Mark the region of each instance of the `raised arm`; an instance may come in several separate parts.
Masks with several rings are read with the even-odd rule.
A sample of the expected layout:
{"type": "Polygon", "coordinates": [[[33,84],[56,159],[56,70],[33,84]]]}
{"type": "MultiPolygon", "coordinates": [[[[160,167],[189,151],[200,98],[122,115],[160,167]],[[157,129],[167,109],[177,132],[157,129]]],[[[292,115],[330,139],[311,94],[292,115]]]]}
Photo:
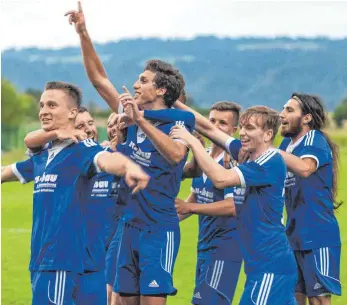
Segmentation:
{"type": "Polygon", "coordinates": [[[106,72],[101,61],[96,52],[91,39],[87,30],[84,15],[80,1],[78,1],[78,11],[73,10],[66,13],[65,16],[69,16],[69,20],[70,24],[74,23],[76,31],[79,35],[84,65],[89,79],[92,84],[96,89],[100,95],[107,103],[112,110],[117,113],[119,112],[119,94],[116,89],[107,77],[106,72]]]}
{"type": "Polygon", "coordinates": [[[177,126],[172,129],[170,135],[171,137],[179,139],[185,142],[192,151],[201,169],[217,188],[223,189],[229,186],[241,185],[241,182],[239,176],[235,170],[233,169],[228,170],[223,167],[214,161],[201,144],[198,139],[193,136],[187,131],[183,128],[177,126]]]}
{"type": "Polygon", "coordinates": [[[177,108],[183,110],[188,111],[194,114],[196,121],[196,129],[199,133],[208,138],[213,142],[218,145],[224,148],[225,144],[228,140],[230,136],[223,132],[212,124],[210,121],[199,113],[188,106],[179,101],[176,101],[174,105],[176,109],[177,108]]]}

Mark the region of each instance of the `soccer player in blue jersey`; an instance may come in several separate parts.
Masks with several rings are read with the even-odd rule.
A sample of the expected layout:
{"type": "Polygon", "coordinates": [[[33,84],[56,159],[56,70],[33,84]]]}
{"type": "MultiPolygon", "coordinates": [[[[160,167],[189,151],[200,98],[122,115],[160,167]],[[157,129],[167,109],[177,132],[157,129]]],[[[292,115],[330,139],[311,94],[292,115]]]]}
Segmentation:
{"type": "MultiPolygon", "coordinates": [[[[236,215],[234,200],[233,201],[234,188],[224,189],[226,190],[216,188],[208,177],[204,173],[202,176],[193,179],[191,193],[186,202],[176,198],[176,208],[182,220],[193,214],[199,214],[199,236],[197,249],[198,253],[195,280],[195,287],[193,295],[192,304],[203,305],[231,305],[234,296],[242,262],[242,256],[236,235],[237,217],[227,217],[236,215]]],[[[239,116],[241,107],[233,102],[218,102],[212,106],[209,116],[210,122],[222,131],[231,136],[237,131],[239,116]]],[[[224,162],[226,154],[222,148],[212,143],[209,152],[210,156],[220,165],[225,166],[224,162]]],[[[236,204],[243,204],[242,200],[238,200],[236,204]]],[[[229,168],[229,162],[225,165],[229,168]]],[[[240,199],[239,195],[235,197],[240,199]]]]}
{"type": "Polygon", "coordinates": [[[134,98],[127,92],[120,95],[107,77],[87,32],[80,2],[78,11],[71,11],[67,13],[70,22],[75,24],[75,28],[80,38],[84,63],[89,79],[114,112],[120,113],[122,106],[135,125],[128,128],[125,149],[124,153],[141,166],[151,177],[151,182],[145,190],[136,195],[129,194],[124,211],[122,238],[120,242],[115,290],[120,293],[122,305],[139,304],[158,305],[165,304],[167,295],[172,295],[176,293],[173,283],[172,274],[178,250],[180,238],[178,218],[174,204],[179,188],[184,164],[187,157],[187,147],[179,141],[172,140],[168,135],[172,126],[179,124],[192,131],[195,124],[194,116],[187,112],[170,109],[179,96],[184,86],[183,76],[169,64],[159,60],[150,60],[134,85],[135,94],[134,98]],[[162,115],[169,117],[175,114],[178,119],[169,123],[150,120],[151,111],[161,111],[162,115]],[[144,111],[144,116],[140,115],[138,106],[144,111]]]}
{"type": "MultiPolygon", "coordinates": [[[[117,243],[118,237],[113,238],[117,228],[122,207],[117,201],[120,184],[120,177],[101,172],[94,176],[90,181],[86,191],[85,203],[87,204],[86,223],[86,231],[87,243],[84,258],[84,273],[80,280],[81,284],[77,298],[77,304],[106,304],[106,298],[105,281],[107,284],[107,298],[111,303],[112,295],[112,289],[115,278],[115,256],[113,252],[117,250],[117,243]],[[110,244],[112,238],[112,246],[106,255],[106,251],[110,244]]],[[[88,138],[98,141],[98,132],[94,120],[86,107],[80,106],[75,121],[75,128],[84,132],[88,138]]],[[[29,149],[37,150],[37,145],[44,147],[50,143],[45,143],[46,137],[46,132],[42,130],[28,133],[25,139],[26,144],[29,149]]],[[[107,131],[109,140],[105,150],[112,152],[111,145],[114,150],[120,151],[122,147],[117,145],[118,141],[122,141],[122,137],[116,125],[110,126],[108,124],[107,131]]],[[[115,303],[118,295],[114,295],[115,303]]]]}
{"type": "Polygon", "coordinates": [[[331,299],[331,294],[341,295],[341,287],[339,271],[340,267],[341,242],[338,223],[334,213],[334,202],[338,206],[336,200],[338,169],[338,148],[322,130],[327,120],[327,115],[324,110],[323,103],[319,97],[302,93],[293,93],[291,98],[284,106],[280,115],[282,124],[281,134],[285,137],[280,146],[281,153],[287,165],[288,169],[285,186],[285,199],[287,211],[287,225],[286,232],[295,254],[298,267],[299,278],[296,289],[296,295],[299,305],[305,305],[307,296],[311,305],[330,305],[331,299]]]}
{"type": "MultiPolygon", "coordinates": [[[[294,293],[297,276],[297,270],[294,255],[286,235],[281,221],[284,207],[284,182],[286,174],[286,168],[283,158],[272,146],[274,138],[280,124],[278,113],[265,106],[256,106],[247,109],[240,118],[240,136],[243,149],[251,154],[248,162],[228,170],[218,164],[209,156],[197,140],[181,128],[175,127],[170,135],[187,143],[204,173],[208,176],[217,188],[225,188],[231,186],[241,186],[246,188],[244,203],[239,215],[239,220],[237,229],[240,236],[240,244],[243,252],[247,279],[240,304],[282,305],[296,304],[294,293]]],[[[225,144],[232,146],[235,139],[230,137],[225,144]]]]}
{"type": "Polygon", "coordinates": [[[33,218],[30,265],[33,300],[31,304],[76,304],[82,279],[80,275],[85,271],[85,248],[88,243],[86,236],[88,230],[85,225],[87,208],[85,202],[86,190],[92,177],[102,170],[114,175],[125,175],[129,187],[134,187],[134,192],[146,187],[149,177],[133,162],[119,153],[110,153],[105,151],[95,142],[90,138],[76,144],[72,141],[64,141],[56,140],[56,131],[60,129],[67,133],[74,131],[74,123],[81,101],[81,94],[78,88],[71,84],[60,82],[51,82],[46,84],[45,90],[41,96],[39,116],[42,128],[46,133],[47,142],[53,141],[51,146],[39,152],[26,161],[16,163],[4,169],[1,174],[2,182],[14,181],[18,180],[23,183],[34,181],[34,195],[33,218]]]}

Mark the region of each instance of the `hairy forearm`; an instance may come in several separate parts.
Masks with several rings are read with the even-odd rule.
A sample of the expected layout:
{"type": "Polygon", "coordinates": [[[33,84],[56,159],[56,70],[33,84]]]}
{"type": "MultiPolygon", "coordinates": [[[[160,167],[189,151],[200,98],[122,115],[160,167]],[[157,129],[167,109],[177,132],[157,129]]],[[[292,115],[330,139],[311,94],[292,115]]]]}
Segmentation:
{"type": "Polygon", "coordinates": [[[119,112],[119,102],[118,98],[119,94],[115,88],[107,77],[106,72],[102,63],[99,57],[96,52],[88,32],[85,30],[79,34],[80,38],[83,60],[87,75],[90,81],[95,88],[98,92],[100,96],[104,99],[113,111],[117,113],[119,112]]]}
{"type": "Polygon", "coordinates": [[[89,79],[92,83],[93,85],[98,83],[100,79],[100,77],[105,78],[107,78],[106,72],[101,61],[96,52],[94,46],[90,37],[86,29],[79,34],[80,38],[81,45],[84,65],[89,79]]]}
{"type": "Polygon", "coordinates": [[[316,161],[311,158],[308,158],[302,159],[298,157],[284,151],[280,150],[280,153],[284,160],[288,169],[292,172],[302,177],[307,177],[309,176],[316,171],[317,164],[316,161]]]}
{"type": "Polygon", "coordinates": [[[217,163],[211,157],[205,150],[201,143],[197,139],[193,139],[191,143],[190,142],[190,147],[201,169],[217,188],[223,189],[224,188],[230,186],[240,185],[240,181],[239,177],[236,172],[232,168],[231,170],[227,170],[223,167],[217,163]]]}
{"type": "Polygon", "coordinates": [[[148,121],[142,117],[135,122],[142,130],[147,136],[162,156],[169,162],[173,164],[177,164],[182,160],[185,155],[186,151],[183,151],[181,145],[177,142],[170,138],[170,137],[154,126],[148,121]]]}
{"type": "Polygon", "coordinates": [[[1,168],[1,183],[9,182],[13,181],[17,181],[19,180],[15,174],[13,172],[11,165],[6,166],[2,167],[1,168]]]}
{"type": "Polygon", "coordinates": [[[236,215],[236,211],[234,202],[232,198],[227,198],[227,199],[220,201],[207,204],[190,203],[190,208],[192,212],[192,213],[201,215],[214,216],[234,216],[236,215]]]}
{"type": "Polygon", "coordinates": [[[48,143],[53,141],[57,139],[57,134],[55,130],[46,132],[47,131],[42,130],[39,130],[31,132],[25,137],[24,142],[27,148],[32,149],[42,147],[48,143]]]}

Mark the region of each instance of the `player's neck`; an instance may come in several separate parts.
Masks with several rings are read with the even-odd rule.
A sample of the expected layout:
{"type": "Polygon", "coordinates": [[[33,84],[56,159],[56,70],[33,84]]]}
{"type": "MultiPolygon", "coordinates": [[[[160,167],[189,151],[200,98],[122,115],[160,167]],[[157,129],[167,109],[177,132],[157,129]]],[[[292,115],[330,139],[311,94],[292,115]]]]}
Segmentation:
{"type": "Polygon", "coordinates": [[[154,102],[144,104],[142,108],[144,109],[142,110],[159,110],[166,109],[168,108],[163,101],[159,100],[157,100],[153,101],[154,102]]]}
{"type": "Polygon", "coordinates": [[[305,126],[298,134],[292,137],[291,138],[292,144],[296,143],[297,141],[307,134],[310,130],[310,129],[307,125],[307,127],[305,126]]]}
{"type": "Polygon", "coordinates": [[[273,147],[272,143],[265,143],[259,147],[254,151],[251,153],[250,160],[253,161],[255,160],[271,148],[273,147]]]}
{"type": "Polygon", "coordinates": [[[223,149],[220,147],[212,143],[211,146],[211,154],[210,152],[211,157],[215,159],[216,158],[223,152],[223,149]]]}

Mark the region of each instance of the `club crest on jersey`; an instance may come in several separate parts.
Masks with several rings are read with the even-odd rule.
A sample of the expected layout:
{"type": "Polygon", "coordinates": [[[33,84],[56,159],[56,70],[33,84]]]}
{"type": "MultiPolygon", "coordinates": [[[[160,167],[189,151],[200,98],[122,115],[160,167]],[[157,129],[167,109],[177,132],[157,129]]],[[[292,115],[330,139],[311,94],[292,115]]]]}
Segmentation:
{"type": "Polygon", "coordinates": [[[137,131],[137,143],[142,143],[146,138],[146,134],[142,131],[143,130],[139,127],[137,131]]]}

